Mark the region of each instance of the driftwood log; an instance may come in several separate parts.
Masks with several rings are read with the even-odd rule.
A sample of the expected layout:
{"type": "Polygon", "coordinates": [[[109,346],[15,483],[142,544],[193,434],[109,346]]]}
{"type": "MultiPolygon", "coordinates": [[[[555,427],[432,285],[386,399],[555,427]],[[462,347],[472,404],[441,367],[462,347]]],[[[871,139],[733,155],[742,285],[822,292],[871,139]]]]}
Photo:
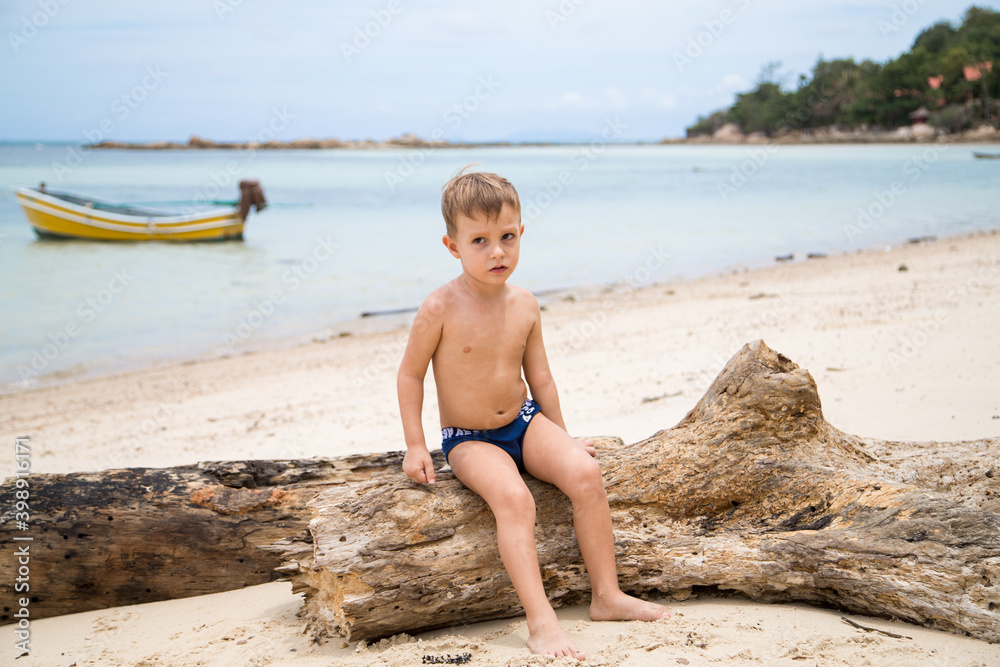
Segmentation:
{"type": "MultiPolygon", "coordinates": [[[[1000,485],[997,480],[1000,439],[973,442],[912,444],[867,440],[840,432],[824,420],[816,385],[810,374],[757,340],[743,348],[725,367],[701,401],[677,426],[630,445],[604,438],[597,445],[613,515],[621,587],[638,595],[655,591],[683,598],[698,586],[739,591],[754,599],[770,601],[800,600],[870,615],[887,616],[1000,643],[1000,485]]],[[[444,472],[434,486],[414,485],[399,473],[327,489],[312,502],[311,543],[290,539],[274,546],[287,555],[282,569],[292,576],[293,590],[306,593],[304,611],[315,631],[361,639],[518,615],[522,611],[495,547],[495,524],[485,503],[444,472]]],[[[555,606],[586,601],[589,586],[572,530],[569,501],[552,486],[529,479],[538,506],[536,536],[545,587],[555,606]]]]}
{"type": "MultiPolygon", "coordinates": [[[[838,432],[823,421],[815,388],[807,373],[757,343],[731,361],[700,404],[675,428],[629,446],[614,438],[599,439],[600,456],[612,501],[623,587],[636,592],[663,591],[681,598],[696,586],[736,589],[760,599],[802,599],[924,623],[997,641],[997,517],[1000,512],[1000,439],[957,443],[899,443],[861,439],[838,432]]],[[[400,472],[401,453],[310,460],[214,462],[166,469],[131,469],[61,475],[30,474],[30,529],[20,532],[14,520],[14,478],[0,486],[0,595],[13,601],[19,543],[8,538],[32,536],[30,590],[32,618],[230,590],[293,573],[296,589],[308,592],[306,608],[323,630],[363,638],[519,613],[495,550],[492,519],[485,505],[445,472],[433,489],[409,484],[400,472]],[[304,528],[317,510],[312,534],[304,528]],[[313,509],[306,504],[324,489],[313,509]]],[[[557,605],[585,600],[588,590],[563,497],[550,486],[531,480],[538,504],[540,553],[548,591],[557,605]]],[[[0,623],[10,622],[11,607],[0,610],[0,623]]]]}
{"type": "MultiPolygon", "coordinates": [[[[217,462],[163,469],[136,468],[71,474],[29,474],[29,517],[26,530],[20,530],[15,519],[15,478],[9,478],[0,489],[0,532],[0,598],[10,602],[26,595],[14,589],[19,563],[14,551],[27,545],[30,552],[28,584],[32,619],[103,608],[213,593],[267,582],[280,576],[274,570],[282,561],[276,554],[257,548],[305,530],[313,513],[306,505],[320,489],[401,471],[402,454],[394,453],[329,459],[217,462]],[[13,537],[30,537],[31,541],[13,541],[13,537]]],[[[0,611],[0,624],[13,621],[7,602],[0,611]]]]}

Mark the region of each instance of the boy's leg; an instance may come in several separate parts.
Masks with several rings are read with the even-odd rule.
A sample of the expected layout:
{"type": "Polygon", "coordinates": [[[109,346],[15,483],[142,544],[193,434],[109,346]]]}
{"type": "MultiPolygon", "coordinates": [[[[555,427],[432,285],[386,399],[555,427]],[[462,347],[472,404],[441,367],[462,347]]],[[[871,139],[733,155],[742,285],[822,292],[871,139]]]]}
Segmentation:
{"type": "Polygon", "coordinates": [[[454,473],[462,483],[485,500],[495,516],[497,525],[497,541],[502,561],[525,611],[529,633],[528,646],[534,653],[582,659],[584,657],[562,629],[545,593],[540,572],[535,541],[535,507],[534,500],[512,458],[497,446],[485,442],[469,441],[455,446],[450,453],[448,459],[454,473]]]}
{"type": "Polygon", "coordinates": [[[619,588],[614,549],[614,539],[610,511],[600,468],[595,459],[568,433],[541,414],[536,414],[529,425],[525,437],[522,452],[525,467],[532,476],[555,485],[569,497],[573,506],[574,527],[592,588],[591,616],[596,620],[656,620],[669,614],[667,608],[626,595],[619,588]]]}

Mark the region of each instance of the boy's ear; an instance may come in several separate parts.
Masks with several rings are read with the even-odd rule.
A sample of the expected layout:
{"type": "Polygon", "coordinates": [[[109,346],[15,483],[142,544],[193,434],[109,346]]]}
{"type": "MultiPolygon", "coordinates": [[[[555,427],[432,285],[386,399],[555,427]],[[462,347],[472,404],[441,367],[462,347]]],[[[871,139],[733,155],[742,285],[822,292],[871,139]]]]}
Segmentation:
{"type": "Polygon", "coordinates": [[[525,227],[523,223],[520,224],[520,229],[519,236],[523,236],[525,229],[525,227]]]}
{"type": "Polygon", "coordinates": [[[442,241],[445,246],[454,257],[460,259],[460,254],[458,250],[457,245],[454,241],[450,236],[446,234],[442,237],[442,241]]]}

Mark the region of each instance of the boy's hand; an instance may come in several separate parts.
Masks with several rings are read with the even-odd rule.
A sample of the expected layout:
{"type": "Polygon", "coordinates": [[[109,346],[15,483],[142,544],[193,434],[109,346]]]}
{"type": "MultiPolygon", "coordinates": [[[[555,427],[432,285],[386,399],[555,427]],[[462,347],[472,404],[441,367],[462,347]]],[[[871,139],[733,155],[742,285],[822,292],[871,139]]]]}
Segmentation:
{"type": "Polygon", "coordinates": [[[426,448],[409,448],[404,456],[403,465],[403,471],[413,482],[422,483],[434,484],[435,480],[434,465],[430,454],[426,448]]]}
{"type": "Polygon", "coordinates": [[[577,443],[590,455],[593,457],[596,457],[596,450],[595,443],[593,439],[588,437],[583,437],[579,438],[576,438],[577,443]]]}

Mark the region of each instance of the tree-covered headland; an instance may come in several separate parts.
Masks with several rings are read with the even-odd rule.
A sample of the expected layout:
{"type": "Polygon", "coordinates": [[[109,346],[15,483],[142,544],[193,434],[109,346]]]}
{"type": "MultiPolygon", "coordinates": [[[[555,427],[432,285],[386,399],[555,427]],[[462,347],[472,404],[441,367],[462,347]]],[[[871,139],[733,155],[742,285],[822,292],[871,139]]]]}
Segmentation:
{"type": "Polygon", "coordinates": [[[857,62],[852,58],[829,60],[819,59],[810,75],[801,74],[794,90],[787,89],[779,73],[780,63],[771,63],[764,67],[754,89],[738,95],[732,107],[699,118],[687,131],[688,138],[712,134],[725,125],[736,124],[744,134],[759,133],[772,137],[791,131],[833,127],[845,130],[871,129],[885,131],[911,124],[913,114],[922,108],[930,114],[926,121],[941,131],[957,132],[987,123],[997,127],[1000,111],[1000,12],[972,5],[965,13],[959,26],[942,21],[921,31],[909,51],[883,64],[867,60],[857,62]]]}

